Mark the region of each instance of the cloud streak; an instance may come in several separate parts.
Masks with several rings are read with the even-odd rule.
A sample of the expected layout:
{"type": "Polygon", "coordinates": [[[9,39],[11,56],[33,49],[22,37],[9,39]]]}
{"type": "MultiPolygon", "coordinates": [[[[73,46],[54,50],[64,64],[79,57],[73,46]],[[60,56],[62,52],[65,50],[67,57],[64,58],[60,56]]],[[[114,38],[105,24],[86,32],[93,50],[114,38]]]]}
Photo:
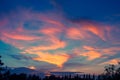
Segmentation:
{"type": "Polygon", "coordinates": [[[73,26],[67,30],[67,34],[68,38],[73,39],[79,40],[84,39],[84,40],[87,39],[91,38],[98,37],[102,40],[107,41],[108,39],[106,38],[110,36],[107,35],[110,35],[111,31],[111,27],[99,24],[95,23],[90,22],[92,23],[85,21],[87,22],[84,21],[82,22],[73,23],[74,26],[73,26]]]}

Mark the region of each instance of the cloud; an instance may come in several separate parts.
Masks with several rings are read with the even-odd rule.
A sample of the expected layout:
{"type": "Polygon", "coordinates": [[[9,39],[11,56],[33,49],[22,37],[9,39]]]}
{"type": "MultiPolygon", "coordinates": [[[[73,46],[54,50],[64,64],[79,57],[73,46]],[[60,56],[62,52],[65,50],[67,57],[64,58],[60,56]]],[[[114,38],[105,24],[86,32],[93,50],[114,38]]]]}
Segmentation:
{"type": "Polygon", "coordinates": [[[94,51],[90,51],[80,54],[80,56],[84,56],[87,57],[88,60],[93,60],[97,58],[100,58],[101,56],[102,55],[98,52],[94,51]]]}
{"type": "Polygon", "coordinates": [[[111,28],[111,27],[99,24],[95,23],[85,22],[86,21],[82,22],[73,23],[74,26],[72,26],[67,30],[67,34],[68,38],[73,39],[79,40],[84,39],[84,40],[92,38],[95,39],[95,37],[98,37],[102,40],[107,41],[107,37],[110,37],[108,35],[110,34],[111,28]]]}
{"type": "Polygon", "coordinates": [[[103,49],[103,52],[104,54],[113,55],[117,54],[120,50],[120,47],[111,47],[103,49]]]}
{"type": "MultiPolygon", "coordinates": [[[[1,29],[2,33],[1,40],[2,40],[17,47],[18,48],[23,50],[22,54],[25,54],[27,52],[29,54],[35,54],[38,56],[34,58],[31,59],[37,61],[42,61],[50,63],[56,65],[60,67],[69,59],[69,55],[68,55],[64,53],[57,54],[56,52],[55,54],[49,53],[48,49],[49,50],[55,50],[61,48],[65,48],[66,44],[67,43],[59,38],[59,37],[62,32],[63,27],[63,23],[61,23],[59,19],[56,19],[47,15],[43,14],[36,13],[27,11],[23,12],[23,11],[21,12],[14,15],[16,16],[13,16],[13,14],[8,18],[9,24],[5,24],[10,26],[10,30],[7,29],[7,26],[5,26],[6,28],[2,31],[1,29]],[[37,25],[39,28],[35,30],[33,30],[29,29],[35,26],[32,24],[32,20],[33,22],[35,21],[40,22],[42,23],[37,25]],[[31,26],[27,25],[24,25],[30,21],[32,25],[31,26]],[[29,43],[34,44],[38,44],[36,45],[29,45],[29,43]],[[40,51],[45,51],[48,53],[44,53],[40,51]],[[16,18],[17,15],[22,16],[16,18]],[[12,19],[11,21],[9,20],[12,19]],[[21,48],[22,47],[24,48],[21,48]]],[[[3,28],[3,25],[2,26],[3,28]]]]}
{"type": "Polygon", "coordinates": [[[28,66],[29,69],[31,69],[35,70],[37,68],[34,66],[28,66]]]}
{"type": "Polygon", "coordinates": [[[96,50],[96,48],[89,46],[85,46],[87,45],[83,46],[83,48],[87,50],[92,51],[96,50]]]}
{"type": "Polygon", "coordinates": [[[89,50],[85,51],[87,50],[83,48],[83,50],[79,49],[75,48],[77,49],[74,49],[74,54],[77,56],[81,56],[86,57],[87,60],[90,61],[101,57],[103,55],[97,51],[91,50],[93,51],[89,50]]]}
{"type": "Polygon", "coordinates": [[[105,65],[112,64],[117,65],[120,60],[120,59],[119,59],[115,58],[117,59],[112,59],[104,62],[98,65],[105,65]]]}
{"type": "MultiPolygon", "coordinates": [[[[52,36],[59,37],[64,35],[65,37],[64,36],[65,40],[67,38],[74,40],[80,40],[84,41],[89,40],[89,41],[94,40],[96,41],[96,36],[99,40],[99,38],[105,41],[110,38],[110,34],[112,29],[114,29],[110,27],[112,26],[108,26],[96,23],[90,22],[89,22],[86,20],[85,20],[82,22],[74,22],[66,20],[63,15],[59,15],[51,13],[50,14],[46,13],[45,14],[37,12],[33,12],[28,10],[27,11],[23,10],[21,10],[17,12],[11,15],[9,15],[9,17],[4,20],[0,21],[2,22],[0,23],[8,21],[9,22],[4,24],[7,26],[3,26],[7,28],[1,30],[2,34],[2,38],[6,37],[9,38],[13,39],[27,41],[32,40],[36,41],[42,38],[43,38],[42,40],[46,38],[47,40],[47,36],[52,36]],[[30,25],[24,25],[26,24],[32,24],[30,25]],[[32,29],[37,28],[34,30],[32,29]],[[9,29],[8,27],[9,25],[9,29]]],[[[7,40],[7,42],[11,43],[8,38],[7,40]]],[[[16,41],[14,40],[14,44],[16,41]]]]}
{"type": "Polygon", "coordinates": [[[83,31],[78,28],[71,27],[71,29],[70,27],[67,31],[67,37],[71,39],[77,39],[75,40],[79,39],[77,40],[82,39],[86,39],[84,38],[88,35],[85,35],[83,31]],[[84,35],[83,36],[83,34],[84,34],[84,35]]]}
{"type": "Polygon", "coordinates": [[[60,34],[62,32],[62,28],[56,27],[48,27],[41,29],[40,32],[41,33],[45,35],[52,36],[57,35],[55,34],[60,34]]]}
{"type": "Polygon", "coordinates": [[[9,39],[22,40],[26,41],[35,40],[39,40],[40,38],[41,37],[33,36],[25,35],[13,33],[2,33],[4,37],[11,38],[9,39]]]}
{"type": "MultiPolygon", "coordinates": [[[[62,29],[57,27],[62,27],[63,25],[58,19],[56,20],[55,18],[51,17],[46,14],[36,13],[38,12],[33,12],[26,10],[28,11],[24,10],[26,11],[22,10],[19,11],[15,13],[13,11],[13,14],[7,15],[10,17],[4,17],[6,18],[0,21],[1,25],[0,25],[1,27],[0,32],[1,30],[0,39],[2,40],[19,48],[21,48],[17,45],[26,46],[27,46],[27,44],[21,43],[23,41],[27,43],[34,41],[38,42],[37,41],[39,40],[42,41],[49,39],[47,38],[48,34],[50,36],[54,36],[54,35],[55,33],[56,35],[55,36],[58,36],[57,34],[59,33],[63,32],[60,30],[62,29]],[[36,27],[37,25],[37,29],[34,30],[32,29],[36,27]],[[32,24],[30,25],[25,25],[27,24],[32,24]],[[4,26],[3,24],[4,21],[4,26]],[[18,40],[23,40],[21,41],[18,40]],[[14,17],[13,15],[14,13],[14,17]],[[28,23],[29,22],[31,23],[28,23]],[[40,24],[37,24],[38,23],[40,24]]],[[[61,45],[62,44],[64,45],[64,41],[63,44],[61,41],[61,45]]],[[[59,43],[57,40],[58,44],[59,44],[59,43]]]]}
{"type": "Polygon", "coordinates": [[[30,54],[35,54],[38,56],[32,59],[38,61],[43,61],[59,66],[57,67],[62,67],[65,62],[67,62],[70,57],[71,56],[65,53],[61,53],[57,54],[57,53],[54,54],[41,52],[35,52],[35,53],[31,51],[26,51],[30,54]]]}
{"type": "Polygon", "coordinates": [[[99,37],[103,40],[106,41],[106,35],[104,34],[109,34],[109,27],[105,26],[103,28],[103,25],[99,25],[91,24],[87,24],[89,25],[85,25],[84,29],[85,29],[95,35],[99,37]]]}
{"type": "Polygon", "coordinates": [[[64,48],[66,46],[66,42],[64,41],[62,41],[58,39],[55,37],[50,37],[47,41],[51,43],[46,45],[34,46],[27,49],[28,50],[32,51],[36,51],[49,50],[55,50],[60,48],[64,48]]]}
{"type": "Polygon", "coordinates": [[[103,47],[97,47],[87,46],[83,46],[84,49],[90,51],[95,51],[99,52],[104,55],[113,55],[117,54],[120,50],[120,47],[107,47],[101,48],[103,47]]]}
{"type": "MultiPolygon", "coordinates": [[[[118,54],[118,53],[120,50],[120,48],[118,47],[110,47],[102,48],[98,47],[86,46],[87,45],[83,46],[80,50],[80,48],[75,48],[73,51],[73,53],[77,56],[83,56],[87,58],[87,60],[91,61],[92,60],[99,59],[103,59],[108,58],[117,54],[118,54]]],[[[103,60],[103,62],[104,62],[104,61],[103,60]]]]}

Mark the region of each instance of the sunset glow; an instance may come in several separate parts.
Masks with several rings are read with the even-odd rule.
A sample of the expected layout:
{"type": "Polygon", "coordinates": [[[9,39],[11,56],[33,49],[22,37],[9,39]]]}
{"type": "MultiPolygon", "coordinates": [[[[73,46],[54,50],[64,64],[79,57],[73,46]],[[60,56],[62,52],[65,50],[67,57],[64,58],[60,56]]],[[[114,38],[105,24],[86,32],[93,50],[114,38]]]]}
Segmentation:
{"type": "MultiPolygon", "coordinates": [[[[94,9],[93,3],[90,2],[91,5],[87,5],[92,6],[89,10],[87,6],[83,6],[82,6],[81,1],[77,0],[74,2],[74,0],[67,1],[61,0],[56,0],[46,2],[46,0],[36,0],[38,1],[32,2],[34,3],[28,1],[28,5],[26,4],[19,3],[13,4],[14,2],[7,1],[9,2],[5,4],[14,5],[10,9],[8,5],[3,5],[5,9],[1,9],[0,12],[0,55],[4,58],[3,60],[7,66],[14,67],[24,67],[28,66],[28,68],[42,70],[42,69],[52,71],[84,71],[84,69],[86,73],[100,73],[105,65],[110,63],[115,64],[120,60],[120,24],[119,26],[120,20],[120,10],[116,8],[117,4],[116,6],[117,1],[112,3],[106,2],[105,3],[107,4],[103,4],[104,7],[109,6],[113,6],[111,10],[107,12],[108,8],[103,11],[104,8],[98,5],[97,7],[101,7],[98,12],[95,7],[94,9]],[[46,5],[42,5],[43,2],[46,5]],[[95,72],[94,69],[98,70],[95,72]],[[72,2],[75,3],[76,4],[72,4],[72,2]],[[117,11],[114,11],[114,7],[115,9],[117,11]],[[82,10],[81,7],[82,7],[84,8],[82,10]],[[55,3],[57,4],[53,4],[53,2],[55,3]],[[74,5],[78,5],[78,7],[76,6],[74,5]],[[88,10],[87,12],[85,11],[88,10]],[[87,13],[88,15],[85,14],[87,13]],[[11,63],[13,62],[14,64],[11,63]]],[[[0,5],[5,2],[0,1],[0,5]]],[[[86,5],[88,4],[87,3],[83,1],[86,5]]],[[[102,6],[102,1],[100,1],[102,6]]],[[[96,4],[98,3],[95,0],[96,4]]],[[[25,0],[23,0],[24,3],[25,0]]]]}

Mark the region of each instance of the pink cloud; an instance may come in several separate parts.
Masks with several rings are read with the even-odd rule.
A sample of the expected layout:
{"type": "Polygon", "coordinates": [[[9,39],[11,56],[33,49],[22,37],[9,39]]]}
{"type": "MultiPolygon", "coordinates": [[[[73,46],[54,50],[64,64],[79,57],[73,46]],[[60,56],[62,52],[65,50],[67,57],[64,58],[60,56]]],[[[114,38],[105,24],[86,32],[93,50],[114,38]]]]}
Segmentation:
{"type": "Polygon", "coordinates": [[[67,36],[72,39],[86,39],[84,38],[88,35],[82,35],[87,33],[84,33],[81,29],[73,27],[70,28],[68,28],[67,32],[67,36]]]}
{"type": "MultiPolygon", "coordinates": [[[[53,46],[51,46],[51,49],[54,48],[58,49],[56,48],[62,47],[62,48],[67,44],[63,41],[58,40],[56,36],[60,37],[58,35],[60,34],[57,34],[62,32],[62,30],[63,24],[61,23],[59,19],[61,18],[58,19],[51,14],[52,16],[52,17],[47,14],[40,13],[23,10],[19,10],[21,11],[18,11],[18,13],[11,12],[13,13],[7,16],[10,16],[8,17],[4,20],[4,19],[0,21],[1,30],[0,30],[2,34],[1,33],[0,39],[6,42],[15,46],[18,45],[24,45],[22,46],[26,45],[20,42],[18,42],[18,40],[27,41],[26,43],[30,42],[31,41],[36,41],[40,40],[41,42],[44,41],[48,40],[48,43],[51,42],[55,45],[53,46]],[[34,20],[39,22],[42,23],[35,26],[39,27],[38,29],[33,31],[34,30],[29,30],[29,28],[27,29],[26,27],[28,26],[23,25],[28,21],[34,21],[34,20]],[[54,40],[50,40],[49,38],[49,41],[47,36],[51,36],[56,37],[55,41],[57,42],[55,43],[54,40]],[[11,42],[12,40],[10,39],[13,39],[13,42],[11,42]],[[5,22],[8,21],[8,23],[5,22]],[[5,26],[2,25],[4,24],[5,26]],[[57,45],[56,47],[55,44],[56,45],[57,45]],[[43,34],[45,35],[42,35],[43,34]],[[44,40],[45,39],[47,40],[44,40]]],[[[44,45],[43,48],[44,50],[44,45]]],[[[32,25],[32,22],[31,23],[32,25]]],[[[34,28],[34,25],[33,26],[34,28]]]]}
{"type": "Polygon", "coordinates": [[[92,48],[89,48],[87,47],[87,52],[86,49],[83,48],[82,49],[79,49],[77,48],[73,50],[74,54],[77,56],[80,56],[80,57],[86,57],[86,58],[89,61],[99,58],[103,55],[99,52],[95,50],[93,50],[92,48]],[[92,49],[92,50],[91,50],[92,49]]]}
{"type": "Polygon", "coordinates": [[[95,24],[88,24],[90,25],[85,25],[84,29],[87,31],[88,31],[99,37],[103,40],[106,41],[105,35],[106,37],[105,32],[108,33],[107,28],[106,26],[102,27],[104,26],[93,25],[95,24]]]}
{"type": "Polygon", "coordinates": [[[120,48],[119,47],[115,47],[103,48],[96,47],[88,46],[84,46],[80,49],[81,48],[76,48],[73,50],[74,56],[74,57],[78,56],[87,57],[85,58],[89,61],[100,58],[102,59],[112,56],[116,54],[120,51],[120,48]],[[103,58],[103,56],[104,56],[104,57],[103,58]]]}
{"type": "Polygon", "coordinates": [[[116,53],[120,51],[120,47],[110,47],[102,48],[89,46],[83,46],[84,49],[90,51],[97,51],[104,55],[113,55],[118,54],[116,53]]]}
{"type": "Polygon", "coordinates": [[[40,33],[50,36],[53,36],[59,34],[61,34],[62,30],[62,28],[56,27],[49,27],[47,28],[47,27],[42,29],[41,28],[40,33]]]}
{"type": "Polygon", "coordinates": [[[86,50],[93,51],[97,49],[95,48],[90,46],[86,46],[86,45],[82,47],[86,50]]]}
{"type": "Polygon", "coordinates": [[[61,40],[55,37],[49,37],[47,41],[51,43],[48,45],[43,45],[30,47],[28,50],[36,51],[47,50],[55,50],[60,48],[64,48],[66,46],[66,42],[65,41],[61,41],[61,40]]]}
{"type": "Polygon", "coordinates": [[[87,51],[89,52],[85,52],[79,55],[82,56],[87,57],[88,60],[93,60],[101,57],[102,56],[101,53],[94,51],[87,51]]]}
{"type": "Polygon", "coordinates": [[[37,68],[34,66],[28,66],[29,69],[35,70],[37,68]]]}
{"type": "Polygon", "coordinates": [[[20,40],[28,41],[31,40],[36,40],[40,39],[40,37],[34,36],[25,35],[13,33],[2,33],[3,35],[4,36],[11,39],[20,40]]]}
{"type": "Polygon", "coordinates": [[[109,40],[107,39],[109,36],[111,31],[111,27],[109,26],[102,25],[93,23],[84,22],[82,23],[75,23],[78,24],[73,27],[68,28],[67,33],[68,38],[73,39],[79,39],[77,40],[85,39],[83,40],[93,38],[95,39],[96,36],[105,41],[109,40]]]}
{"type": "Polygon", "coordinates": [[[118,59],[112,59],[108,61],[106,61],[98,65],[106,65],[111,64],[118,65],[118,63],[120,60],[120,59],[116,58],[118,59]]]}

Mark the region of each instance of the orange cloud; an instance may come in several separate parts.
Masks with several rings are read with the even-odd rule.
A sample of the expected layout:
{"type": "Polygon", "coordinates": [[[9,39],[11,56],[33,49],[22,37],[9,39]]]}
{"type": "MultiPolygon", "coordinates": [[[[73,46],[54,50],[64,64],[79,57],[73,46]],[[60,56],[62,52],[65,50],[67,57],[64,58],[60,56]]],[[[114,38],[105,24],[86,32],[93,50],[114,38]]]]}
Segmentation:
{"type": "Polygon", "coordinates": [[[89,52],[85,52],[79,55],[82,56],[87,57],[88,60],[93,60],[101,57],[102,56],[101,53],[94,51],[87,51],[89,52]]]}
{"type": "Polygon", "coordinates": [[[85,25],[84,29],[87,31],[89,31],[95,35],[99,37],[103,40],[106,40],[105,35],[105,31],[108,32],[104,29],[106,29],[106,26],[104,26],[104,27],[92,24],[88,24],[90,25],[85,25]]]}
{"type": "Polygon", "coordinates": [[[117,54],[120,50],[120,48],[118,47],[102,48],[95,47],[89,46],[83,46],[83,48],[79,49],[78,48],[74,49],[74,54],[77,56],[82,56],[87,57],[88,60],[93,60],[99,58],[103,58],[111,56],[117,54]],[[105,57],[102,57],[103,56],[105,57]]]}
{"type": "Polygon", "coordinates": [[[111,26],[101,25],[92,24],[85,26],[87,28],[85,29],[89,31],[103,40],[106,41],[110,38],[111,30],[112,30],[111,26]]]}
{"type": "Polygon", "coordinates": [[[12,33],[7,34],[9,33],[3,33],[4,36],[11,39],[20,40],[26,40],[24,41],[33,40],[40,39],[40,37],[34,36],[29,36],[20,34],[12,33]]]}
{"type": "Polygon", "coordinates": [[[57,25],[59,27],[63,27],[64,25],[59,21],[53,20],[48,18],[44,18],[44,21],[51,24],[57,25]]]}
{"type": "Polygon", "coordinates": [[[69,38],[76,39],[84,39],[85,37],[82,32],[84,32],[77,28],[72,27],[74,28],[69,28],[67,31],[67,35],[69,38]]]}
{"type": "Polygon", "coordinates": [[[105,54],[113,55],[120,51],[120,47],[109,47],[111,48],[106,48],[101,51],[105,54]]]}
{"type": "Polygon", "coordinates": [[[37,68],[34,66],[28,66],[29,69],[31,69],[35,70],[37,68]]]}
{"type": "Polygon", "coordinates": [[[120,51],[120,47],[115,47],[103,48],[96,47],[88,46],[83,46],[84,49],[90,51],[95,51],[99,52],[103,55],[113,55],[120,51]]]}
{"type": "Polygon", "coordinates": [[[64,48],[66,46],[66,42],[63,41],[58,39],[59,38],[54,37],[50,37],[48,40],[49,43],[50,41],[50,44],[48,45],[43,45],[31,47],[27,50],[35,51],[48,50],[54,50],[60,48],[64,48]]]}
{"type": "Polygon", "coordinates": [[[35,60],[40,61],[44,61],[49,63],[57,65],[58,67],[62,67],[65,62],[67,62],[70,57],[69,55],[62,53],[64,54],[52,54],[46,53],[44,54],[42,53],[37,54],[40,56],[37,57],[32,59],[35,60]]]}
{"type": "Polygon", "coordinates": [[[94,51],[96,49],[94,47],[88,46],[83,46],[83,48],[90,51],[94,51]]]}
{"type": "Polygon", "coordinates": [[[56,65],[59,67],[62,67],[64,63],[68,61],[70,57],[71,56],[65,53],[57,53],[53,54],[49,53],[45,53],[38,51],[31,51],[27,50],[26,52],[30,54],[35,54],[38,56],[32,59],[38,61],[40,61],[48,62],[48,63],[56,65]]]}
{"type": "Polygon", "coordinates": [[[57,27],[47,27],[49,28],[44,28],[40,30],[40,33],[51,36],[55,35],[62,32],[62,29],[57,27]]]}
{"type": "MultiPolygon", "coordinates": [[[[120,51],[120,48],[118,47],[102,48],[96,48],[98,47],[94,48],[96,47],[87,46],[83,46],[83,49],[88,51],[81,54],[78,55],[80,55],[88,57],[88,60],[92,60],[96,58],[102,58],[100,59],[105,58],[106,58],[110,56],[112,56],[116,54],[120,51]],[[105,57],[102,57],[103,56],[105,57]]],[[[118,59],[114,59],[106,62],[101,63],[103,64],[117,64],[118,63],[118,59]]]]}
{"type": "Polygon", "coordinates": [[[101,53],[95,50],[91,47],[87,46],[82,47],[84,48],[78,49],[79,48],[74,49],[74,54],[77,56],[82,56],[87,58],[87,60],[93,60],[101,57],[103,55],[101,53]]]}
{"type": "Polygon", "coordinates": [[[94,38],[96,36],[100,38],[105,41],[106,41],[109,36],[110,38],[110,34],[111,28],[110,26],[107,26],[96,24],[84,22],[83,24],[81,23],[76,23],[79,25],[76,25],[73,27],[68,28],[67,33],[68,38],[75,39],[79,39],[77,40],[81,39],[79,40],[83,39],[86,40],[87,39],[94,38]]]}
{"type": "Polygon", "coordinates": [[[120,50],[120,47],[109,47],[105,48],[94,48],[94,51],[98,51],[103,55],[109,55],[109,56],[117,54],[120,50]]]}
{"type": "Polygon", "coordinates": [[[112,59],[108,61],[106,61],[104,62],[99,65],[103,65],[112,64],[117,65],[120,60],[120,59],[112,59]]]}
{"type": "Polygon", "coordinates": [[[67,45],[66,44],[65,42],[60,40],[57,38],[52,36],[51,38],[51,35],[49,39],[48,37],[48,42],[50,42],[50,44],[48,45],[43,45],[31,47],[25,50],[25,52],[29,53],[30,54],[36,54],[38,57],[32,59],[38,61],[43,61],[53,64],[57,65],[58,67],[62,67],[63,64],[67,61],[69,61],[67,60],[71,57],[67,54],[63,53],[59,54],[56,53],[54,54],[40,52],[43,51],[54,50],[59,48],[63,48],[67,45]]]}

